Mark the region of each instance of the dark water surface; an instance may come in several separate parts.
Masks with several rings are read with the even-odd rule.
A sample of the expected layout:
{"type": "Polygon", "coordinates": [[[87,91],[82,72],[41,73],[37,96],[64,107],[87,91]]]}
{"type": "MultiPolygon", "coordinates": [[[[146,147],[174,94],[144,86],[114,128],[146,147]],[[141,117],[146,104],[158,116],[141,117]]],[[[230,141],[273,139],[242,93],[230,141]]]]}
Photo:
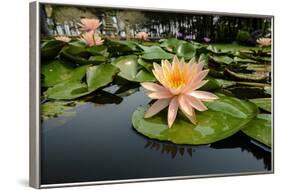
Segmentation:
{"type": "Polygon", "coordinates": [[[71,116],[55,118],[47,120],[42,123],[42,140],[41,144],[42,148],[41,157],[41,180],[42,184],[81,182],[108,180],[115,180],[159,177],[186,176],[212,174],[254,172],[271,171],[271,152],[264,147],[258,146],[246,136],[240,132],[229,138],[209,145],[196,146],[184,145],[176,145],[171,143],[158,141],[149,139],[139,134],[132,128],[131,119],[132,114],[139,105],[148,105],[149,99],[140,91],[124,98],[120,104],[110,104],[100,105],[92,103],[87,103],[77,107],[71,116]]]}

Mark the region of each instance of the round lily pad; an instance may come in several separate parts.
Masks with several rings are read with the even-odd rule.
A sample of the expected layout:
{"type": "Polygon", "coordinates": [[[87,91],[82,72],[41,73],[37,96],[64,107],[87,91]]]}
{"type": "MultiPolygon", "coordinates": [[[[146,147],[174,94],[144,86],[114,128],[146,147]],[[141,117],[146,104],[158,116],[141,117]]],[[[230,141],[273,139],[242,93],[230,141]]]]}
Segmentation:
{"type": "Polygon", "coordinates": [[[167,110],[164,110],[151,118],[144,119],[144,114],[148,107],[149,106],[141,106],[137,108],[133,114],[132,119],[133,126],[135,130],[147,137],[154,139],[165,141],[170,141],[176,144],[190,144],[194,145],[207,144],[215,142],[226,138],[236,133],[254,117],[257,115],[257,107],[253,103],[235,98],[233,97],[222,96],[215,102],[206,103],[208,110],[204,112],[196,112],[197,121],[197,125],[192,124],[179,110],[176,120],[171,128],[168,128],[167,121],[167,110]]]}

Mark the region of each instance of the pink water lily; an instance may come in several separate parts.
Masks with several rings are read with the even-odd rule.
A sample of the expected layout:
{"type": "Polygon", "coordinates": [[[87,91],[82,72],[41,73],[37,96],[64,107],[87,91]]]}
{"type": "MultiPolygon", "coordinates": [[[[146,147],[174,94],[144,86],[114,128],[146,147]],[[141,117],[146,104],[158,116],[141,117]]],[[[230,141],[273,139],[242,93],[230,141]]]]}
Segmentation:
{"type": "Polygon", "coordinates": [[[259,38],[259,40],[258,38],[256,42],[259,44],[260,47],[264,47],[272,45],[271,44],[271,38],[259,38]]]}
{"type": "Polygon", "coordinates": [[[148,40],[148,34],[145,32],[139,32],[136,34],[136,38],[139,39],[144,40],[148,40]]]}
{"type": "Polygon", "coordinates": [[[71,41],[71,38],[70,38],[66,36],[57,36],[56,35],[55,40],[64,42],[69,43],[67,42],[71,41]]]}
{"type": "Polygon", "coordinates": [[[100,39],[102,38],[100,37],[92,31],[88,32],[87,32],[81,35],[83,36],[79,39],[83,42],[88,46],[91,47],[95,45],[102,45],[104,41],[105,40],[100,39]]]}
{"type": "Polygon", "coordinates": [[[172,64],[167,60],[162,60],[161,65],[154,63],[154,69],[152,70],[154,75],[160,84],[148,82],[140,83],[146,90],[148,96],[152,99],[158,99],[152,105],[146,112],[144,116],[146,118],[152,117],[168,106],[168,124],[169,128],[173,126],[177,113],[179,108],[183,113],[193,124],[197,123],[196,119],[195,110],[202,111],[206,111],[208,108],[202,102],[209,102],[218,99],[218,97],[210,92],[203,91],[197,90],[205,84],[206,84],[207,80],[203,80],[207,75],[209,70],[203,70],[203,63],[196,63],[195,58],[194,58],[187,63],[183,59],[179,60],[176,55],[173,59],[172,64]]]}
{"type": "Polygon", "coordinates": [[[84,18],[83,19],[82,18],[80,22],[82,22],[77,24],[81,27],[80,30],[88,32],[90,31],[94,31],[95,32],[97,28],[101,25],[100,21],[98,19],[94,19],[84,18]]]}

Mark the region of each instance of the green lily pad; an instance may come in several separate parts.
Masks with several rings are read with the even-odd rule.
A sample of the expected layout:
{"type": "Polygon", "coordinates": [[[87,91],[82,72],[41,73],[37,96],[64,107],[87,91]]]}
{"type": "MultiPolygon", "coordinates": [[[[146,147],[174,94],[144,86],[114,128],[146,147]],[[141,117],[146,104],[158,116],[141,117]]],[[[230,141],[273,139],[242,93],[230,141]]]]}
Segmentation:
{"type": "Polygon", "coordinates": [[[235,62],[248,63],[257,63],[257,61],[250,59],[243,59],[238,57],[234,57],[233,61],[235,62]]]}
{"type": "Polygon", "coordinates": [[[100,46],[95,46],[89,47],[87,48],[87,52],[91,53],[93,55],[102,56],[107,57],[109,53],[108,54],[107,47],[103,45],[98,45],[100,46]]]}
{"type": "Polygon", "coordinates": [[[101,65],[89,67],[87,71],[86,78],[88,86],[88,91],[91,92],[92,92],[97,89],[108,84],[113,81],[113,77],[119,72],[119,69],[113,65],[109,64],[101,64],[101,65]]]}
{"type": "Polygon", "coordinates": [[[87,47],[83,42],[79,41],[75,41],[70,43],[67,49],[67,52],[72,55],[78,55],[84,52],[90,53],[92,55],[102,56],[106,57],[108,56],[107,47],[103,45],[94,46],[90,47],[87,47]]]}
{"type": "Polygon", "coordinates": [[[72,54],[73,55],[77,55],[82,52],[85,52],[87,47],[86,44],[80,41],[73,41],[75,42],[70,42],[68,48],[68,53],[72,54]]]}
{"type": "Polygon", "coordinates": [[[137,74],[135,78],[135,81],[140,82],[152,82],[156,81],[156,79],[152,73],[147,71],[143,69],[141,70],[137,73],[137,74]]]}
{"type": "Polygon", "coordinates": [[[171,38],[167,39],[162,39],[158,41],[161,42],[160,47],[166,48],[167,50],[174,51],[176,50],[176,46],[177,48],[179,44],[184,42],[184,41],[176,39],[177,38],[171,38]]]}
{"type": "Polygon", "coordinates": [[[190,43],[186,42],[187,43],[183,43],[179,44],[177,48],[176,47],[176,52],[177,56],[182,57],[186,59],[190,59],[195,56],[196,52],[196,48],[190,43]]]}
{"type": "Polygon", "coordinates": [[[259,98],[255,99],[250,99],[250,101],[254,103],[260,108],[268,112],[271,112],[271,98],[259,98]]]}
{"type": "Polygon", "coordinates": [[[137,56],[133,55],[129,55],[127,56],[122,56],[116,59],[112,62],[113,65],[120,69],[120,71],[118,75],[119,76],[127,80],[135,82],[142,82],[151,81],[155,81],[155,78],[153,74],[143,69],[138,70],[138,60],[137,56]]]}
{"type": "Polygon", "coordinates": [[[271,95],[272,94],[272,90],[271,86],[264,86],[264,89],[265,93],[271,95]]]}
{"type": "Polygon", "coordinates": [[[154,60],[169,59],[173,58],[173,54],[167,52],[162,49],[161,47],[157,46],[149,46],[151,47],[145,46],[139,45],[139,46],[144,52],[142,56],[143,59],[152,60],[154,60]]]}
{"type": "Polygon", "coordinates": [[[208,45],[206,49],[211,52],[217,54],[223,54],[230,53],[230,51],[228,50],[224,50],[220,48],[220,49],[214,46],[210,45],[208,45]]]}
{"type": "Polygon", "coordinates": [[[113,65],[120,69],[119,76],[128,80],[132,81],[134,80],[136,75],[138,71],[137,55],[129,55],[127,56],[122,56],[116,59],[112,62],[113,65]]]}
{"type": "Polygon", "coordinates": [[[212,143],[226,138],[234,134],[244,127],[257,113],[257,108],[253,103],[235,98],[225,96],[221,96],[217,101],[206,104],[209,109],[204,112],[196,112],[197,121],[197,125],[193,125],[180,111],[178,114],[176,120],[172,127],[168,129],[167,120],[167,111],[163,111],[151,118],[144,119],[144,114],[148,107],[149,106],[142,106],[137,108],[133,114],[132,119],[133,127],[140,133],[150,138],[165,141],[170,141],[177,144],[191,144],[195,145],[212,143]]]}
{"type": "Polygon", "coordinates": [[[89,59],[89,61],[92,61],[98,64],[103,63],[105,63],[107,59],[105,58],[107,57],[96,55],[98,56],[91,56],[89,59]]]}
{"type": "Polygon", "coordinates": [[[271,141],[272,137],[271,136],[272,132],[271,131],[271,114],[258,114],[255,118],[248,123],[241,131],[250,137],[270,147],[271,147],[272,142],[271,141]]]}
{"type": "Polygon", "coordinates": [[[233,59],[231,57],[227,56],[218,56],[215,55],[211,56],[211,59],[215,61],[215,62],[227,64],[231,64],[233,61],[233,59]]]}
{"type": "Polygon", "coordinates": [[[153,67],[153,63],[151,62],[145,61],[145,60],[140,58],[139,60],[138,58],[138,64],[144,67],[147,71],[152,72],[153,67]]]}
{"type": "Polygon", "coordinates": [[[202,53],[203,54],[200,54],[198,61],[198,63],[201,63],[205,65],[208,65],[209,59],[209,58],[206,54],[202,53]]]}
{"type": "Polygon", "coordinates": [[[74,55],[68,52],[68,48],[70,47],[67,47],[65,48],[61,51],[59,55],[61,60],[62,60],[69,63],[80,65],[88,65],[93,64],[91,65],[95,65],[98,63],[95,61],[89,60],[88,58],[82,57],[78,55],[74,55]]]}
{"type": "Polygon", "coordinates": [[[267,80],[268,76],[268,73],[266,72],[261,72],[245,73],[238,73],[234,72],[227,68],[225,68],[225,75],[226,75],[232,78],[232,79],[244,81],[245,81],[262,82],[267,80]]]}
{"type": "Polygon", "coordinates": [[[56,85],[52,87],[48,88],[48,89],[44,94],[47,98],[52,99],[65,100],[69,100],[77,98],[84,95],[88,94],[88,88],[87,84],[81,82],[77,80],[70,80],[63,82],[56,85]]]}
{"type": "Polygon", "coordinates": [[[235,81],[231,81],[222,79],[216,79],[211,77],[207,77],[208,82],[202,87],[199,89],[205,91],[214,90],[222,88],[226,88],[236,85],[236,82],[235,81]]]}
{"type": "Polygon", "coordinates": [[[121,55],[125,53],[131,52],[138,51],[136,43],[131,41],[124,41],[110,40],[106,40],[105,44],[108,48],[108,51],[112,54],[117,55],[121,55]]]}
{"type": "Polygon", "coordinates": [[[42,85],[46,87],[54,86],[55,85],[68,80],[80,80],[84,77],[86,72],[87,66],[83,66],[75,68],[72,67],[68,64],[63,63],[57,60],[55,60],[45,64],[43,64],[41,68],[41,72],[44,76],[43,82],[42,85]]]}
{"type": "Polygon", "coordinates": [[[41,46],[41,56],[45,59],[53,58],[57,56],[58,53],[63,47],[66,43],[65,43],[61,41],[53,40],[49,40],[44,42],[43,42],[41,46]]]}

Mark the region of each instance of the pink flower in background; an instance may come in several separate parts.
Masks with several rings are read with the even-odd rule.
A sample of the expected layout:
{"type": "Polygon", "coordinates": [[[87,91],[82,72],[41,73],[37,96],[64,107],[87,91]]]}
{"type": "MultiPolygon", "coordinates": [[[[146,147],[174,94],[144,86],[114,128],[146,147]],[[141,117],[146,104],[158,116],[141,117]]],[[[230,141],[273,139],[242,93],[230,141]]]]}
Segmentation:
{"type": "Polygon", "coordinates": [[[82,22],[77,24],[81,27],[80,30],[88,32],[90,31],[94,31],[95,32],[97,28],[101,25],[100,21],[98,19],[94,19],[84,18],[83,19],[82,18],[80,22],[82,22]]]}
{"type": "Polygon", "coordinates": [[[71,41],[71,38],[70,38],[66,36],[58,36],[54,37],[55,39],[55,40],[64,42],[69,43],[67,42],[71,41]]]}
{"type": "Polygon", "coordinates": [[[144,116],[146,118],[152,117],[168,106],[168,124],[169,128],[173,126],[177,113],[179,108],[184,114],[193,124],[197,124],[196,120],[195,109],[199,111],[206,111],[207,107],[203,103],[203,101],[209,102],[218,99],[218,97],[212,93],[203,91],[197,90],[205,84],[206,84],[207,80],[203,80],[207,75],[209,70],[203,70],[203,63],[196,63],[194,58],[187,63],[182,59],[180,60],[175,56],[171,64],[168,60],[162,60],[161,65],[154,63],[153,73],[156,78],[160,83],[161,85],[154,83],[148,82],[140,83],[147,91],[147,95],[152,99],[158,99],[152,105],[146,112],[144,116]]]}
{"type": "Polygon", "coordinates": [[[203,38],[204,42],[208,43],[212,40],[210,38],[206,37],[203,38]]]}
{"type": "Polygon", "coordinates": [[[271,38],[259,38],[259,40],[258,38],[256,42],[259,44],[260,47],[264,47],[272,45],[271,44],[271,38]]]}
{"type": "Polygon", "coordinates": [[[148,34],[145,32],[139,32],[136,34],[136,38],[139,39],[144,40],[148,40],[148,34]]]}
{"type": "Polygon", "coordinates": [[[100,39],[102,38],[100,37],[92,31],[88,32],[87,32],[81,35],[83,36],[79,39],[83,42],[88,46],[91,47],[95,45],[102,45],[104,41],[105,40],[100,39]]]}

